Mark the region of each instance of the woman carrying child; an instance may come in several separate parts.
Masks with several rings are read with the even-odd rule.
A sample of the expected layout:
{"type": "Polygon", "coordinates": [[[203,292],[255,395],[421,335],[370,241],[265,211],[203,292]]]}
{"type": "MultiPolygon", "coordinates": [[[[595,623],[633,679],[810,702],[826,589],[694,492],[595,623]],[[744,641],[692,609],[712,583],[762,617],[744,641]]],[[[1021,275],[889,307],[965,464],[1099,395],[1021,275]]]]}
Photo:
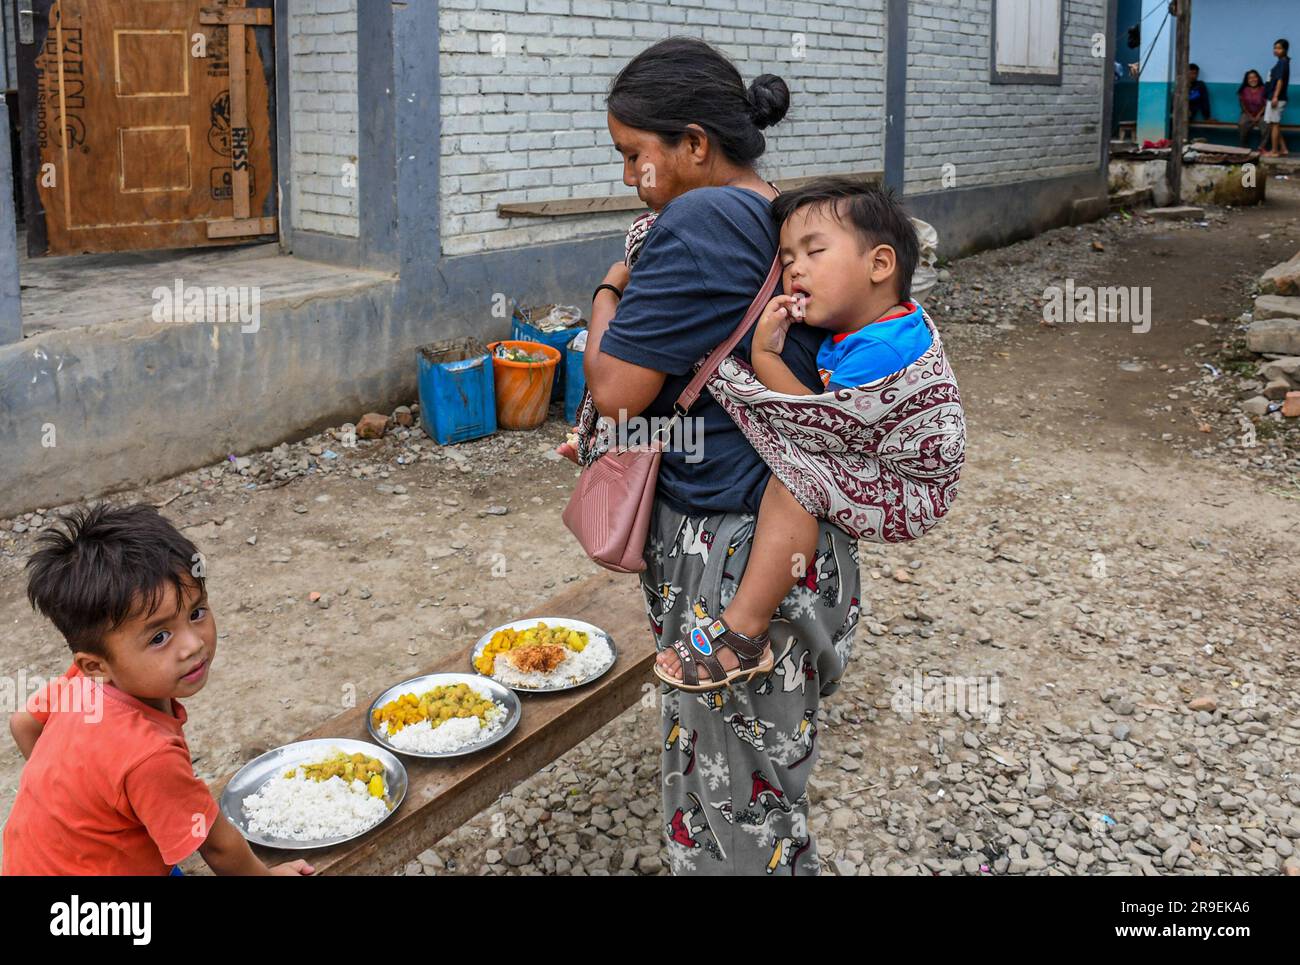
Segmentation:
{"type": "MultiPolygon", "coordinates": [[[[790,93],[781,79],[764,74],[746,88],[731,61],[700,40],[673,37],[644,50],[619,73],[608,96],[608,121],[615,148],[624,156],[624,180],[659,215],[631,275],[625,261],[611,267],[595,296],[585,360],[587,382],[599,414],[616,419],[669,416],[697,361],[731,334],[762,286],[776,254],[778,237],[770,206],[778,192],[753,170],[766,145],[761,131],[786,115],[790,93]]],[[[812,558],[788,564],[799,569],[798,585],[783,599],[769,630],[774,672],[754,682],[698,694],[665,687],[660,735],[665,832],[673,871],[683,874],[817,874],[818,857],[808,815],[807,781],[819,753],[818,708],[845,672],[859,611],[861,586],[856,543],[840,528],[821,520],[812,558]]],[[[725,411],[709,394],[702,394],[689,413],[701,430],[700,461],[670,450],[663,455],[642,583],[650,625],[661,650],[723,613],[750,561],[755,521],[772,473],[725,411]]],[[[793,326],[779,356],[809,391],[823,391],[816,358],[823,336],[806,326],[793,326]]],[[[753,640],[742,634],[716,636],[711,647],[724,668],[739,664],[738,648],[751,654],[753,640]]],[[[751,331],[735,351],[747,358],[754,338],[751,331]]]]}

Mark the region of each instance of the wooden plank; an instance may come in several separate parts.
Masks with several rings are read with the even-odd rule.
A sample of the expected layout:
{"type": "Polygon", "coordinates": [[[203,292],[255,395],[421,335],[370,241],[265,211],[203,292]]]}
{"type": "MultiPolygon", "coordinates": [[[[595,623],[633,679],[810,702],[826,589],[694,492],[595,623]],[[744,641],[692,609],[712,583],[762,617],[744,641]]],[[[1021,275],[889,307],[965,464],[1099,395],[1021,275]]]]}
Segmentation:
{"type": "MultiPolygon", "coordinates": [[[[1192,129],[1199,129],[1204,128],[1209,129],[1232,130],[1236,130],[1238,126],[1237,122],[1221,121],[1213,121],[1200,120],[1190,122],[1189,127],[1192,129]]],[[[1295,131],[1300,130],[1300,125],[1294,124],[1283,124],[1281,128],[1285,131],[1295,131]]]]}
{"type": "Polygon", "coordinates": [[[1183,172],[1183,151],[1186,145],[1189,114],[1188,94],[1189,90],[1189,61],[1192,0],[1172,0],[1171,11],[1175,17],[1175,41],[1173,102],[1171,115],[1170,152],[1167,164],[1167,182],[1172,205],[1181,204],[1181,191],[1183,172]]]}
{"type": "Polygon", "coordinates": [[[246,48],[246,32],[243,24],[233,21],[229,26],[229,90],[233,216],[236,221],[246,220],[250,215],[249,181],[249,139],[247,101],[246,48]]]}
{"type": "Polygon", "coordinates": [[[498,205],[498,217],[549,217],[567,215],[601,213],[619,211],[644,209],[647,205],[633,193],[625,196],[584,197],[540,202],[513,202],[498,205]]]}
{"type": "MultiPolygon", "coordinates": [[[[610,196],[592,196],[536,202],[511,202],[498,205],[498,217],[552,217],[568,215],[604,213],[645,209],[645,203],[634,194],[610,196]]],[[[826,175],[812,175],[790,178],[778,179],[773,182],[782,192],[799,188],[826,175]]],[[[883,171],[844,172],[843,176],[878,182],[883,179],[883,171]]]]}
{"type": "MultiPolygon", "coordinates": [[[[831,175],[825,174],[821,174],[779,179],[772,182],[783,192],[797,189],[822,178],[831,175]]],[[[883,180],[883,171],[875,170],[847,172],[831,172],[835,176],[854,178],[871,182],[879,182],[883,180]]]]}
{"type": "Polygon", "coordinates": [[[228,238],[274,234],[277,230],[277,218],[273,217],[250,218],[230,220],[224,219],[207,222],[207,238],[228,238]]]}
{"type": "MultiPolygon", "coordinates": [[[[638,582],[634,576],[603,573],[575,584],[524,617],[566,616],[600,625],[613,637],[619,655],[613,668],[591,686],[561,694],[522,694],[523,715],[514,732],[507,739],[475,755],[443,762],[404,757],[410,782],[406,798],[397,812],[375,831],[344,845],[303,853],[253,846],[259,857],[269,865],[306,856],[320,874],[388,874],[487,807],[501,795],[536,772],[654,690],[651,668],[655,653],[638,582]]],[[[365,715],[377,692],[297,739],[342,737],[368,740],[365,715]]],[[[468,648],[421,672],[469,671],[468,648]]],[[[218,799],[231,775],[211,785],[218,799]]]]}
{"type": "Polygon", "coordinates": [[[200,11],[200,23],[209,24],[233,24],[237,23],[252,26],[268,26],[273,24],[273,11],[269,8],[246,9],[242,8],[208,8],[200,11]]]}

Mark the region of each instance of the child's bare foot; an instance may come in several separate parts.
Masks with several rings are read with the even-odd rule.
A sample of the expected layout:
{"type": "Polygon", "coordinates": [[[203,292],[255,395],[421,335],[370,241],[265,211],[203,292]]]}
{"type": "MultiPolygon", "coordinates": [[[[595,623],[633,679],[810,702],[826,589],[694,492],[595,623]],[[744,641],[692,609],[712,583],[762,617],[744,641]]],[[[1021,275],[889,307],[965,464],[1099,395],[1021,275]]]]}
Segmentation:
{"type": "Polygon", "coordinates": [[[767,622],[744,615],[724,612],[723,617],[704,627],[696,627],[684,641],[678,641],[658,655],[656,662],[656,675],[671,686],[689,690],[705,690],[716,689],[743,675],[748,679],[758,673],[769,672],[773,664],[767,622]],[[690,662],[690,667],[683,669],[683,658],[690,662]]]}

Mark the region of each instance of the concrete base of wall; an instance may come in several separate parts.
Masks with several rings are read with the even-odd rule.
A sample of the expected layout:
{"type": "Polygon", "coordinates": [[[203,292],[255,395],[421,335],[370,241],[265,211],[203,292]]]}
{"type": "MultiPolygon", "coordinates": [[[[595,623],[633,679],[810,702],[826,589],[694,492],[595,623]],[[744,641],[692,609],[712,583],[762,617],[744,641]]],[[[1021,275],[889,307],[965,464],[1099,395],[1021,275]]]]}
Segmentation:
{"type": "Polygon", "coordinates": [[[1110,197],[1104,196],[1090,196],[1072,201],[1070,223],[1074,226],[1098,220],[1107,215],[1110,210],[1110,197]]]}
{"type": "Polygon", "coordinates": [[[984,249],[1006,245],[1070,223],[1076,215],[1074,201],[1106,195],[1106,179],[1097,170],[1080,175],[1044,180],[975,187],[908,196],[904,200],[910,214],[934,224],[939,234],[939,250],[942,257],[952,259],[984,249]]]}
{"type": "Polygon", "coordinates": [[[386,411],[416,397],[416,347],[431,341],[471,334],[484,340],[507,336],[510,318],[493,315],[493,305],[515,296],[528,303],[582,303],[622,250],[622,236],[443,260],[412,285],[388,279],[336,297],[263,302],[258,332],[242,333],[237,325],[122,322],[44,332],[0,348],[0,517],[45,508],[155,481],[238,454],[267,448],[357,418],[367,410],[386,411]]]}
{"type": "Polygon", "coordinates": [[[238,453],[271,446],[298,430],[320,427],[330,414],[344,408],[356,414],[376,400],[397,394],[403,344],[420,336],[392,324],[391,305],[395,281],[360,289],[349,297],[312,300],[299,305],[263,304],[259,331],[243,334],[237,324],[126,322],[45,332],[0,349],[0,502],[0,516],[60,504],[160,479],[238,453]]]}
{"type": "MultiPolygon", "coordinates": [[[[1180,203],[1242,206],[1260,204],[1265,200],[1267,176],[1262,166],[1254,165],[1247,171],[1247,165],[1186,164],[1183,171],[1180,203]]],[[[1160,207],[1173,204],[1167,182],[1167,163],[1164,159],[1148,160],[1122,158],[1111,160],[1109,166],[1109,189],[1112,194],[1150,191],[1155,204],[1160,207]]]]}

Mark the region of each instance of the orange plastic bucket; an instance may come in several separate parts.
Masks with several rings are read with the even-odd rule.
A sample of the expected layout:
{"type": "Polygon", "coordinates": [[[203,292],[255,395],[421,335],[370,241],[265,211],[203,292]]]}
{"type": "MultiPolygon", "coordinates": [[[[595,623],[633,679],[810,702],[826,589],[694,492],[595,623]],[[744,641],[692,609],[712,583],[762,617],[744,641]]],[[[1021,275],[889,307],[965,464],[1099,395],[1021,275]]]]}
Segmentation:
{"type": "Polygon", "coordinates": [[[487,350],[492,356],[498,426],[504,429],[535,429],[546,420],[554,380],[561,353],[555,348],[538,342],[515,340],[503,340],[487,344],[487,350]],[[515,348],[533,355],[544,355],[546,360],[540,362],[519,362],[496,357],[495,350],[499,346],[515,348]]]}

